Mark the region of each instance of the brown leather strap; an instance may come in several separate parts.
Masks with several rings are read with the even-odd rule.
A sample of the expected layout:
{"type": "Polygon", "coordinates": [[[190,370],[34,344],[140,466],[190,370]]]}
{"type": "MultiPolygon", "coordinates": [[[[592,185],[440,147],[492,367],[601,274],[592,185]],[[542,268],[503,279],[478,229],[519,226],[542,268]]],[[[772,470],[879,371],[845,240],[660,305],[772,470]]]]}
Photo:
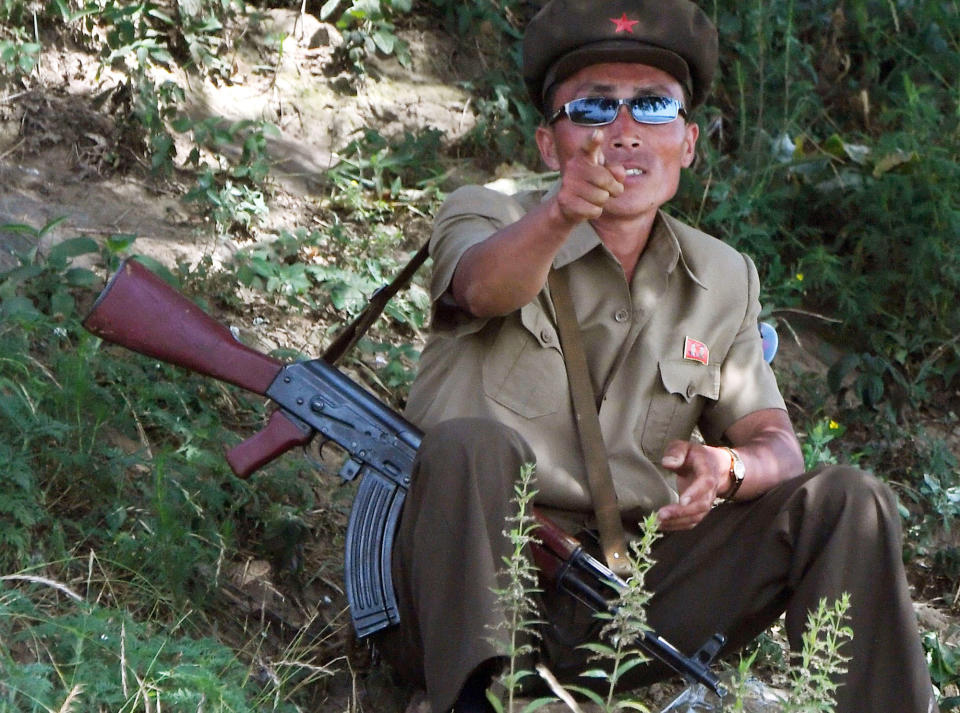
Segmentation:
{"type": "Polygon", "coordinates": [[[375,292],[362,312],[348,325],[339,334],[323,353],[322,358],[331,365],[335,365],[346,352],[350,351],[380,315],[394,295],[409,283],[414,274],[426,260],[429,254],[429,240],[423,245],[391,282],[375,292]]]}
{"type": "Polygon", "coordinates": [[[621,576],[629,574],[630,568],[626,552],[625,536],[600,425],[594,391],[590,378],[580,329],[574,310],[569,288],[566,270],[550,270],[548,282],[557,318],[558,331],[569,381],[575,416],[603,552],[609,568],[621,576]]]}

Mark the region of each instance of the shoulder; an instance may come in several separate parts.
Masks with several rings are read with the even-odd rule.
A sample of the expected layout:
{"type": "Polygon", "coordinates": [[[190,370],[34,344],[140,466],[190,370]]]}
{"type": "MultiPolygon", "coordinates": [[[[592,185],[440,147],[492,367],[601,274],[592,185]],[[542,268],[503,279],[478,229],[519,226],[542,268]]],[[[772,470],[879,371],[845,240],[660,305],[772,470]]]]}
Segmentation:
{"type": "Polygon", "coordinates": [[[661,212],[664,223],[676,238],[680,247],[682,258],[688,269],[698,278],[706,282],[716,284],[729,284],[732,278],[740,277],[750,283],[757,281],[755,264],[746,254],[739,251],[722,241],[673,217],[661,212]]]}
{"type": "Polygon", "coordinates": [[[467,216],[482,217],[505,225],[519,220],[540,198],[540,192],[527,192],[510,195],[481,185],[466,185],[455,190],[446,198],[436,217],[437,224],[467,216]]]}

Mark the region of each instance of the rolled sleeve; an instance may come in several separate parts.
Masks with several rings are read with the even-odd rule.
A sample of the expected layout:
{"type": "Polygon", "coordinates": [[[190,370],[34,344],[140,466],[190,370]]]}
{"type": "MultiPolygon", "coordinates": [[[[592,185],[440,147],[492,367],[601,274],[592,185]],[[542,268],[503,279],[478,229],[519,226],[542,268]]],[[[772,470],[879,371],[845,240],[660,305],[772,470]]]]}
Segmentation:
{"type": "Polygon", "coordinates": [[[438,211],[430,244],[430,253],[434,263],[430,289],[433,306],[433,328],[438,330],[475,331],[481,328],[488,320],[475,318],[457,307],[450,297],[449,292],[457,266],[465,253],[474,246],[481,243],[502,228],[515,222],[522,218],[526,210],[516,198],[479,186],[466,186],[452,192],[438,211]]]}

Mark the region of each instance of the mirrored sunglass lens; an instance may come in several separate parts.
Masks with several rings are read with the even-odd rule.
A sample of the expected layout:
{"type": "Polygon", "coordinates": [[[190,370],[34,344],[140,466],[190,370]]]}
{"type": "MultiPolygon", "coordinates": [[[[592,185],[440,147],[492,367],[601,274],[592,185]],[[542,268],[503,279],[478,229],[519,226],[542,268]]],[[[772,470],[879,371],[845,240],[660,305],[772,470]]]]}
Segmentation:
{"type": "Polygon", "coordinates": [[[630,101],[630,107],[633,118],[637,121],[643,123],[667,123],[677,118],[679,106],[675,100],[667,97],[641,97],[630,101]]]}
{"type": "Polygon", "coordinates": [[[574,123],[588,125],[600,125],[609,123],[615,119],[619,106],[616,101],[602,98],[587,98],[571,101],[568,106],[567,111],[570,118],[574,123]]]}

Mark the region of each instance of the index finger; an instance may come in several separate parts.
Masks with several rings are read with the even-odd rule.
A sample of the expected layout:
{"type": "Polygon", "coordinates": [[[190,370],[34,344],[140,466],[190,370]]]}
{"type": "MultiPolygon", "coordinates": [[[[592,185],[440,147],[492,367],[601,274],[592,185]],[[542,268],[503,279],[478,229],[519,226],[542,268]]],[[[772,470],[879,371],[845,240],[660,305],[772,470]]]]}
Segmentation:
{"type": "Polygon", "coordinates": [[[604,133],[601,129],[597,128],[592,133],[586,140],[581,148],[584,153],[588,155],[595,165],[604,165],[605,161],[602,149],[604,133]]]}

